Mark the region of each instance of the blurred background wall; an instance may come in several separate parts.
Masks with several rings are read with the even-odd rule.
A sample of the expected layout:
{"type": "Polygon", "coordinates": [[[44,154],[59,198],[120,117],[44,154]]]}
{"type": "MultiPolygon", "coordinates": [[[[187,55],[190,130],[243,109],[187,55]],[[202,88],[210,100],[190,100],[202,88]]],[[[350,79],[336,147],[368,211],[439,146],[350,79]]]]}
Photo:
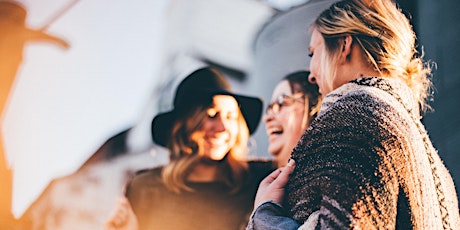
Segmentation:
{"type": "Polygon", "coordinates": [[[458,59],[458,55],[460,52],[460,13],[460,1],[453,1],[443,0],[439,1],[419,0],[412,3],[415,10],[414,24],[419,36],[419,42],[424,48],[426,59],[431,60],[438,64],[434,72],[433,80],[435,88],[434,95],[434,100],[432,104],[434,111],[426,115],[424,121],[434,144],[438,151],[454,178],[458,195],[460,190],[460,84],[460,75],[458,59]]]}

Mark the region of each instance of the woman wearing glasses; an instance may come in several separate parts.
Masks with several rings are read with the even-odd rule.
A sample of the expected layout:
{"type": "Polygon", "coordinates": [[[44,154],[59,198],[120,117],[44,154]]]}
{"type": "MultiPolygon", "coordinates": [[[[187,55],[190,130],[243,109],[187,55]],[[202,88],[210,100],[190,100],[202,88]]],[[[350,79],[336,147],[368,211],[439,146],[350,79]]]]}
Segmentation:
{"type": "Polygon", "coordinates": [[[268,150],[270,154],[274,156],[278,167],[285,166],[289,160],[291,152],[304,132],[307,128],[319,109],[320,102],[321,100],[317,85],[308,82],[309,71],[300,71],[290,74],[285,77],[278,83],[273,92],[271,102],[268,106],[263,120],[265,124],[267,134],[269,137],[269,143],[268,150]]]}

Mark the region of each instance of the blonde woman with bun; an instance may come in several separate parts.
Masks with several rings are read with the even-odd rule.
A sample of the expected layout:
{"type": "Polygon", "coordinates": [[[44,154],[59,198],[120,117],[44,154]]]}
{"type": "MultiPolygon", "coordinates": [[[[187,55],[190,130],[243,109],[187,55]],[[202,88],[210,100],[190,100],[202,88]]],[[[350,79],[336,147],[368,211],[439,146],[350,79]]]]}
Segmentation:
{"type": "Polygon", "coordinates": [[[310,81],[316,83],[324,97],[319,114],[304,134],[291,154],[292,161],[282,170],[278,170],[262,181],[256,197],[255,208],[247,229],[353,229],[459,229],[460,224],[457,193],[450,174],[437,153],[421,120],[423,112],[429,106],[425,103],[431,86],[430,69],[416,49],[416,37],[408,20],[392,0],[343,0],[335,3],[320,14],[313,24],[309,50],[311,58],[310,67],[310,81]]]}

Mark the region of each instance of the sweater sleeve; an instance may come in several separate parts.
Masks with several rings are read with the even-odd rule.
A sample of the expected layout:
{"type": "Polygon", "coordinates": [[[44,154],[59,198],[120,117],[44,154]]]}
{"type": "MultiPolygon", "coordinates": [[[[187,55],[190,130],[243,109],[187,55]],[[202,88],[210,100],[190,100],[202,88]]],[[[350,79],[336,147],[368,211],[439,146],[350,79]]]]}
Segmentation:
{"type": "Polygon", "coordinates": [[[391,154],[400,144],[396,135],[397,125],[393,124],[388,117],[388,113],[391,109],[384,106],[382,102],[368,95],[356,95],[339,99],[333,106],[329,107],[327,112],[317,118],[303,136],[293,151],[292,157],[296,162],[296,168],[287,186],[287,200],[290,212],[294,219],[302,224],[314,212],[319,210],[319,223],[322,228],[345,229],[351,226],[360,226],[363,230],[370,226],[385,228],[389,226],[395,226],[398,192],[398,182],[391,154]]]}

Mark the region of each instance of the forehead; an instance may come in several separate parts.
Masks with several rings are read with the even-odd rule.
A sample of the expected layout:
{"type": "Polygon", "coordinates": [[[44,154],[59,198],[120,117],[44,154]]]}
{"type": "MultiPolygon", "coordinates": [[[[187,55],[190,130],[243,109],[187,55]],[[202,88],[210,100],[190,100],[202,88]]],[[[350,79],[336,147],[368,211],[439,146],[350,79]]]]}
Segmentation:
{"type": "Polygon", "coordinates": [[[292,93],[292,91],[289,82],[286,80],[281,80],[276,86],[273,92],[271,100],[273,101],[277,99],[279,96],[284,95],[291,95],[292,93]]]}
{"type": "Polygon", "coordinates": [[[237,110],[238,108],[238,104],[236,100],[233,96],[227,95],[214,95],[212,99],[213,99],[213,102],[212,107],[215,108],[230,110],[237,110]]]}
{"type": "Polygon", "coordinates": [[[310,42],[310,48],[318,46],[322,44],[323,40],[321,34],[318,30],[314,29],[313,29],[310,42]]]}

